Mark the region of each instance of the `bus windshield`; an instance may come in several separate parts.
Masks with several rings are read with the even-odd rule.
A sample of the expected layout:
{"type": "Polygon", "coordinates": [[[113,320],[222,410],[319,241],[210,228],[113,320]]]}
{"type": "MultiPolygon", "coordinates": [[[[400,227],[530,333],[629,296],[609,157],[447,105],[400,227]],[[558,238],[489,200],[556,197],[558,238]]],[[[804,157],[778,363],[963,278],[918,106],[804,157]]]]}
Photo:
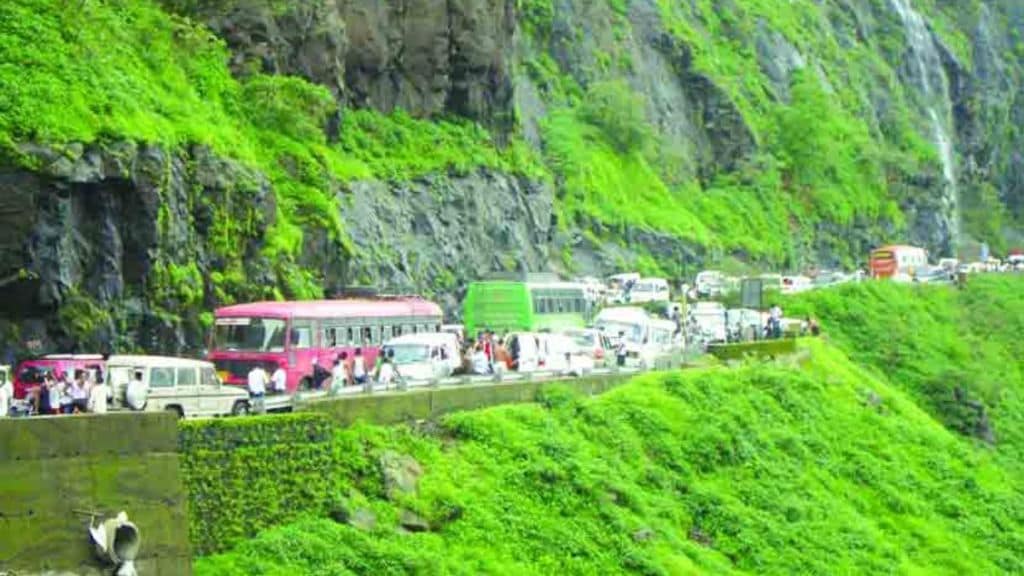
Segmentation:
{"type": "Polygon", "coordinates": [[[219,350],[232,351],[259,352],[283,352],[285,347],[286,321],[282,319],[266,318],[221,318],[216,321],[215,338],[215,348],[219,350]]]}

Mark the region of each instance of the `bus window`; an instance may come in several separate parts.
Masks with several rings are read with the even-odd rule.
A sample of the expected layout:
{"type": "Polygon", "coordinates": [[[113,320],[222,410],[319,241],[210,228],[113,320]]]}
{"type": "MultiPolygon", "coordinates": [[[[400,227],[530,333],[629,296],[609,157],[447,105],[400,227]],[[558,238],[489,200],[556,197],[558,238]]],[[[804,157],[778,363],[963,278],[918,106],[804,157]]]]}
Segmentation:
{"type": "Polygon", "coordinates": [[[352,346],[356,344],[355,339],[355,333],[353,327],[347,327],[347,336],[345,344],[349,346],[352,346]]]}
{"type": "Polygon", "coordinates": [[[312,338],[313,334],[311,321],[305,320],[293,320],[290,336],[290,344],[295,349],[310,349],[313,345],[312,338]]]}
{"type": "Polygon", "coordinates": [[[397,337],[401,336],[403,333],[403,326],[399,325],[395,325],[393,329],[394,331],[394,336],[397,337]]]}
{"type": "Polygon", "coordinates": [[[392,326],[388,325],[381,326],[381,339],[382,343],[392,338],[392,326]]]}
{"type": "Polygon", "coordinates": [[[417,334],[418,332],[418,326],[416,325],[412,325],[411,329],[413,334],[417,334]]]}
{"type": "Polygon", "coordinates": [[[374,331],[372,327],[365,327],[363,330],[363,345],[372,345],[375,343],[374,338],[374,331]]]}
{"type": "Polygon", "coordinates": [[[337,328],[326,328],[323,335],[324,341],[324,346],[333,348],[337,346],[337,328]]]}

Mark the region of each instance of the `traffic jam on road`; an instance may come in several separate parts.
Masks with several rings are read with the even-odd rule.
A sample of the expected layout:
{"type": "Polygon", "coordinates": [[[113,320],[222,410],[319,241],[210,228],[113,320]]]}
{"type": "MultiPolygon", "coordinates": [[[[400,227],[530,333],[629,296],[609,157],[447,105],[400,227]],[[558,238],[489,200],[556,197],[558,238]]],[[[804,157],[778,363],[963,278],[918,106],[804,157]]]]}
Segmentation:
{"type": "Polygon", "coordinates": [[[783,295],[872,279],[931,284],[962,282],[970,274],[1024,272],[1024,252],[1012,251],[1004,262],[990,258],[969,264],[946,258],[931,264],[925,250],[910,246],[885,246],[870,252],[867,271],[819,271],[805,275],[760,274],[730,275],[710,269],[696,274],[693,283],[673,287],[667,279],[624,273],[601,279],[590,277],[566,281],[548,273],[470,283],[461,310],[462,325],[444,324],[441,307],[417,296],[340,297],[332,300],[257,302],[217,308],[205,360],[158,356],[58,354],[23,360],[15,369],[0,365],[0,417],[139,411],[169,411],[181,417],[209,417],[291,409],[295,398],[384,392],[420,386],[452,385],[522,377],[563,378],[625,370],[639,371],[677,366],[680,358],[713,345],[819,332],[814,318],[787,318],[773,294],[783,295]],[[756,286],[756,299],[750,301],[750,286],[756,286]]]}

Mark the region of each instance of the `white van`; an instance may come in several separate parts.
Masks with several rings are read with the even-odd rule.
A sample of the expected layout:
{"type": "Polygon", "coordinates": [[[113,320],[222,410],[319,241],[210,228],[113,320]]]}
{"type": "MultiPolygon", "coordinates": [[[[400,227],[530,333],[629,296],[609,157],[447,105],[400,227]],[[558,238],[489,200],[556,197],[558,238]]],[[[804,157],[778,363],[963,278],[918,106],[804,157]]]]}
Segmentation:
{"type": "Polygon", "coordinates": [[[625,343],[627,355],[627,364],[639,367],[643,369],[654,367],[659,358],[667,354],[677,343],[675,338],[676,324],[672,321],[652,318],[644,309],[635,307],[605,308],[594,321],[595,327],[604,332],[614,345],[621,341],[625,343]]]}
{"type": "Polygon", "coordinates": [[[725,291],[725,276],[720,271],[703,271],[697,274],[695,281],[695,287],[698,297],[703,297],[707,298],[719,296],[725,291]]]}
{"type": "Polygon", "coordinates": [[[408,380],[431,380],[448,377],[461,367],[461,361],[457,335],[447,332],[439,333],[421,333],[405,335],[388,340],[383,347],[384,354],[393,352],[395,368],[402,377],[408,380]]]}
{"type": "Polygon", "coordinates": [[[629,293],[629,302],[637,304],[651,302],[668,302],[670,299],[670,291],[668,281],[662,278],[643,278],[634,284],[629,293]]]}
{"type": "Polygon", "coordinates": [[[688,324],[691,332],[705,343],[725,342],[727,338],[726,308],[719,302],[699,302],[689,307],[688,314],[688,324]]]}
{"type": "Polygon", "coordinates": [[[511,333],[507,340],[508,349],[513,359],[515,371],[526,373],[542,371],[551,371],[562,374],[581,376],[592,371],[594,367],[594,360],[572,337],[560,334],[536,333],[511,333]]]}
{"type": "Polygon", "coordinates": [[[126,399],[126,391],[135,374],[141,374],[145,391],[142,410],[149,412],[160,411],[171,411],[182,417],[204,417],[247,414],[250,410],[249,392],[239,387],[222,385],[212,362],[167,357],[116,355],[107,360],[107,371],[113,394],[112,410],[132,410],[126,399]]]}

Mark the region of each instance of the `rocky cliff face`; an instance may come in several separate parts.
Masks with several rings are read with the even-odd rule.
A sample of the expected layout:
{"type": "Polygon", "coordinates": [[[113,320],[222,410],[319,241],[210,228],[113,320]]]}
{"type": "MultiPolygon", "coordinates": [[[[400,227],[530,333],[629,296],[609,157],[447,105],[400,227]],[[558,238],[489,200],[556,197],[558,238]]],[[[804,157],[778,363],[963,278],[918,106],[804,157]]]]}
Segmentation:
{"type": "MultiPolygon", "coordinates": [[[[969,238],[1004,247],[1019,241],[1024,209],[1024,57],[1018,36],[1024,25],[1024,9],[1012,0],[974,0],[952,7],[906,0],[800,0],[783,14],[743,0],[720,0],[700,7],[672,0],[394,0],[234,1],[145,0],[146,14],[169,30],[170,52],[193,50],[202,27],[223,40],[242,99],[217,109],[244,132],[258,109],[243,87],[268,76],[295,76],[327,89],[337,106],[319,126],[325,137],[306,159],[292,148],[261,165],[190,140],[146,144],[115,127],[100,139],[44,138],[29,114],[1,122],[5,154],[0,174],[0,288],[5,332],[13,348],[41,350],[139,347],[170,352],[200,349],[210,310],[224,301],[331,293],[355,283],[433,295],[454,312],[464,283],[493,271],[542,270],[598,274],[629,267],[681,278],[709,261],[738,260],[772,268],[851,264],[881,241],[903,240],[926,245],[935,253],[952,253],[969,238]],[[346,114],[355,109],[402,110],[433,123],[465,118],[486,127],[501,156],[531,148],[533,171],[495,165],[426,168],[341,174],[334,167],[350,155],[385,166],[417,133],[395,134],[379,128],[346,141],[346,114]],[[315,191],[335,214],[310,216],[295,180],[315,191]],[[298,221],[300,247],[285,258],[280,237],[298,221]]],[[[112,26],[100,1],[75,26],[112,26]]],[[[9,48],[0,48],[3,59],[21,58],[9,48]]],[[[89,73],[113,73],[96,63],[89,73]]]]}

